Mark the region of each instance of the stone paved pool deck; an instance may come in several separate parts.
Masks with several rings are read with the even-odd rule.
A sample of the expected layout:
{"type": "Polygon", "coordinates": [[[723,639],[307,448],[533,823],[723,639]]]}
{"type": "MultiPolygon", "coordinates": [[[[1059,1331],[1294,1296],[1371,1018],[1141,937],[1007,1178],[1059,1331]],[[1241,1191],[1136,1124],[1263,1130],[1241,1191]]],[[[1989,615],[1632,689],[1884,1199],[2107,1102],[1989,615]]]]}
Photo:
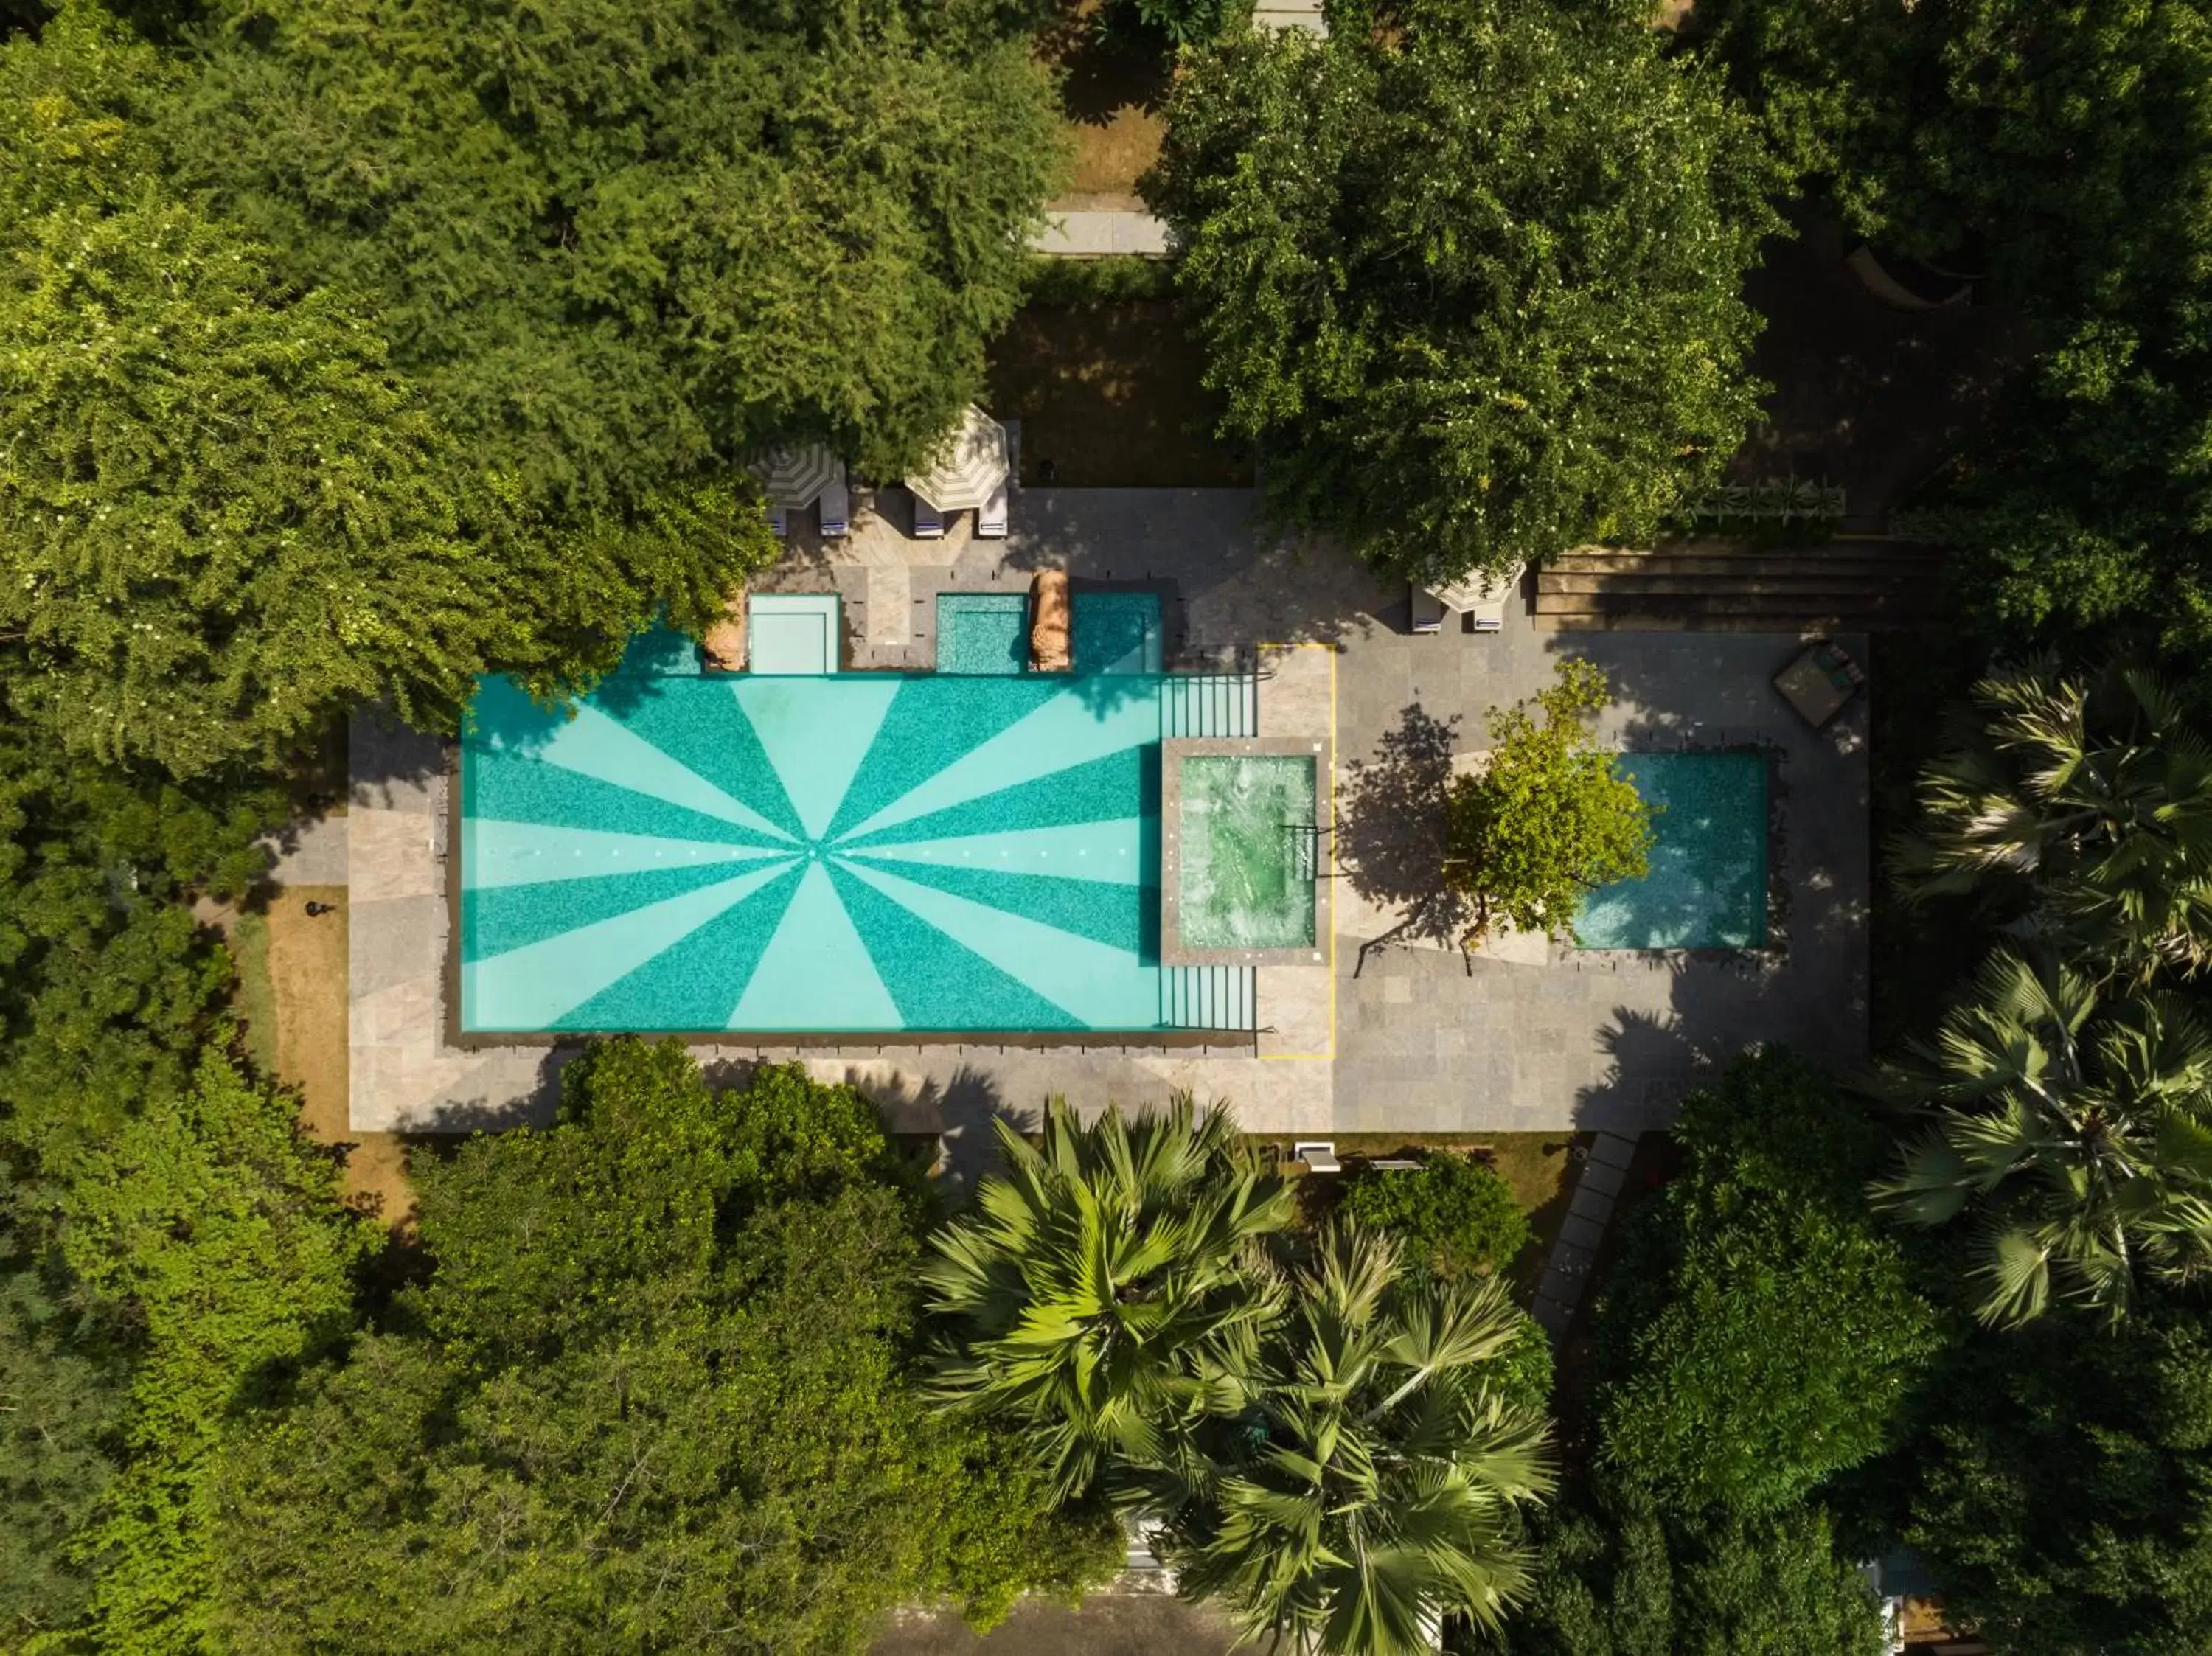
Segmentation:
{"type": "MultiPolygon", "coordinates": [[[[713,1065],[797,1056],[823,1078],[852,1079],[881,1100],[900,1128],[944,1132],[955,1161],[980,1157],[993,1114],[1031,1118],[1053,1092],[1087,1108],[1157,1101],[1173,1087],[1231,1101],[1249,1131],[1328,1136],[1332,1131],[1639,1131],[1670,1121],[1683,1092],[1708,1065],[1756,1041],[1786,1041],[1824,1062],[1848,1065],[1864,1057],[1869,858],[1863,699],[1826,733],[1806,730],[1767,682],[1799,643],[1786,634],[1536,632],[1516,596],[1500,634],[1409,634],[1404,585],[1387,585],[1338,549],[1296,543],[1257,525],[1248,490],[1026,490],[1017,495],[1009,538],[912,541],[894,498],[879,517],[864,497],[844,544],[799,542],[763,586],[842,591],[852,665],[925,666],[934,593],[946,590],[1019,590],[1039,567],[1164,590],[1172,664],[1258,664],[1263,736],[1325,734],[1333,743],[1338,857],[1331,961],[1321,968],[1262,968],[1260,1040],[1235,1049],[873,1043],[793,1052],[723,1042],[697,1049],[713,1065]],[[1391,806],[1483,748],[1486,709],[1534,694],[1565,653],[1604,666],[1618,698],[1598,727],[1602,742],[1631,749],[1759,745],[1773,755],[1781,786],[1775,865],[1789,895],[1775,955],[1589,953],[1514,938],[1469,958],[1409,919],[1424,867],[1419,813],[1391,806]]],[[[563,1050],[542,1046],[453,1048],[444,1042],[446,773],[440,743],[357,725],[347,851],[350,877],[352,1107],[355,1128],[453,1131],[539,1116],[550,1107],[563,1050]]]]}

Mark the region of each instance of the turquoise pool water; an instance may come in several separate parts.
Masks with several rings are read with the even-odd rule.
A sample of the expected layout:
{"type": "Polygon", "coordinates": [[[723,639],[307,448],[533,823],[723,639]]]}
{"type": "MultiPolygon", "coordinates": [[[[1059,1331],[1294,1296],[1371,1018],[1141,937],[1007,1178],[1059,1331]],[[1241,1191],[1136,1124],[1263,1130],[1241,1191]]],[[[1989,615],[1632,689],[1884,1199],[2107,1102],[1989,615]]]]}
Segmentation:
{"type": "Polygon", "coordinates": [[[835,672],[839,660],[840,602],[836,595],[794,594],[754,594],[748,601],[747,667],[757,675],[807,676],[835,672]]]}
{"type": "Polygon", "coordinates": [[[1157,864],[1161,682],[1144,674],[1103,681],[1055,676],[638,675],[611,677],[566,718],[540,711],[507,680],[483,683],[461,748],[459,1022],[469,1032],[1139,1030],[1163,1027],[1157,864]]]}
{"type": "Polygon", "coordinates": [[[1073,669],[1076,673],[1158,674],[1163,670],[1164,657],[1160,598],[1154,593],[1079,592],[1073,597],[1071,626],[1073,669]]]}
{"type": "Polygon", "coordinates": [[[1194,949],[1310,948],[1315,941],[1314,864],[1316,814],[1316,761],[1311,758],[1275,755],[1192,755],[1181,760],[1181,849],[1176,926],[1181,946],[1194,949]]]}
{"type": "Polygon", "coordinates": [[[1021,594],[944,593],[937,598],[935,666],[939,673],[973,675],[1020,673],[1027,669],[1029,656],[1028,598],[1021,594]]]}
{"type": "Polygon", "coordinates": [[[1766,942],[1767,760],[1758,753],[1683,753],[1622,754],[1616,763],[1647,801],[1660,806],[1647,877],[1600,888],[1586,899],[1575,926],[1578,946],[1591,949],[1757,948],[1766,942]]]}

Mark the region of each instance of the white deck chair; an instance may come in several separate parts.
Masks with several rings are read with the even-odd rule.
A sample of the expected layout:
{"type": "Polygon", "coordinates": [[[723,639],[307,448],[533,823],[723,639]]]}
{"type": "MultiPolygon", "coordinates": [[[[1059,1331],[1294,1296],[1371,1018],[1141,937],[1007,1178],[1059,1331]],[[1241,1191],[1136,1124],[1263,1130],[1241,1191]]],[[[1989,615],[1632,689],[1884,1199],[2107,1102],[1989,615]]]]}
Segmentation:
{"type": "Polygon", "coordinates": [[[777,539],[786,539],[788,531],[787,509],[782,505],[771,504],[767,508],[766,518],[772,534],[777,539]]]}
{"type": "Polygon", "coordinates": [[[1410,602],[1410,630],[1416,634],[1438,634],[1441,630],[1444,606],[1435,595],[1425,589],[1416,585],[1412,588],[1410,602]]]}
{"type": "Polygon", "coordinates": [[[975,534],[981,538],[1004,538],[1008,533],[1008,487],[1003,481],[988,498],[977,515],[975,534]]]}
{"type": "Polygon", "coordinates": [[[914,498],[914,534],[916,538],[924,539],[941,538],[945,531],[944,519],[937,509],[917,494],[914,498]]]}
{"type": "Polygon", "coordinates": [[[841,480],[829,484],[819,497],[820,531],[824,539],[842,538],[848,534],[850,506],[849,493],[845,482],[841,480]]]}

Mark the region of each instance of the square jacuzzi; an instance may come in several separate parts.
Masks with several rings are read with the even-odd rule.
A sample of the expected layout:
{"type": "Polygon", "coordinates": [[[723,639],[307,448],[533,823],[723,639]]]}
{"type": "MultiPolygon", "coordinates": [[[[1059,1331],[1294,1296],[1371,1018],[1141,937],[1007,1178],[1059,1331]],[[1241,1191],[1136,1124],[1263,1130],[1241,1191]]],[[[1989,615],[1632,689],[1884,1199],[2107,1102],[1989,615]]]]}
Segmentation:
{"type": "Polygon", "coordinates": [[[1317,964],[1328,932],[1328,882],[1319,877],[1327,854],[1322,749],[1316,742],[1288,738],[1170,739],[1162,745],[1161,959],[1167,965],[1317,964]]]}

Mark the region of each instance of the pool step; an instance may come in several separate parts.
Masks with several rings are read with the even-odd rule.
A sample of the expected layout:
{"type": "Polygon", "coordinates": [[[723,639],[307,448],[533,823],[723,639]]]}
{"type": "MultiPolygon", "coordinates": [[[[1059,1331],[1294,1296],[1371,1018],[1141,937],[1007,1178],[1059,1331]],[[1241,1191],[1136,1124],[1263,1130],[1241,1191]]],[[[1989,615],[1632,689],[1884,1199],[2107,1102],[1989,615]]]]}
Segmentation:
{"type": "Polygon", "coordinates": [[[1162,1022],[1167,1028],[1249,1032],[1256,1029],[1256,974],[1254,968],[1230,966],[1165,967],[1162,974],[1162,1022]]]}
{"type": "Polygon", "coordinates": [[[1249,737],[1258,735],[1257,681],[1252,674],[1175,675],[1166,678],[1163,700],[1163,733],[1165,737],[1249,737]]]}

